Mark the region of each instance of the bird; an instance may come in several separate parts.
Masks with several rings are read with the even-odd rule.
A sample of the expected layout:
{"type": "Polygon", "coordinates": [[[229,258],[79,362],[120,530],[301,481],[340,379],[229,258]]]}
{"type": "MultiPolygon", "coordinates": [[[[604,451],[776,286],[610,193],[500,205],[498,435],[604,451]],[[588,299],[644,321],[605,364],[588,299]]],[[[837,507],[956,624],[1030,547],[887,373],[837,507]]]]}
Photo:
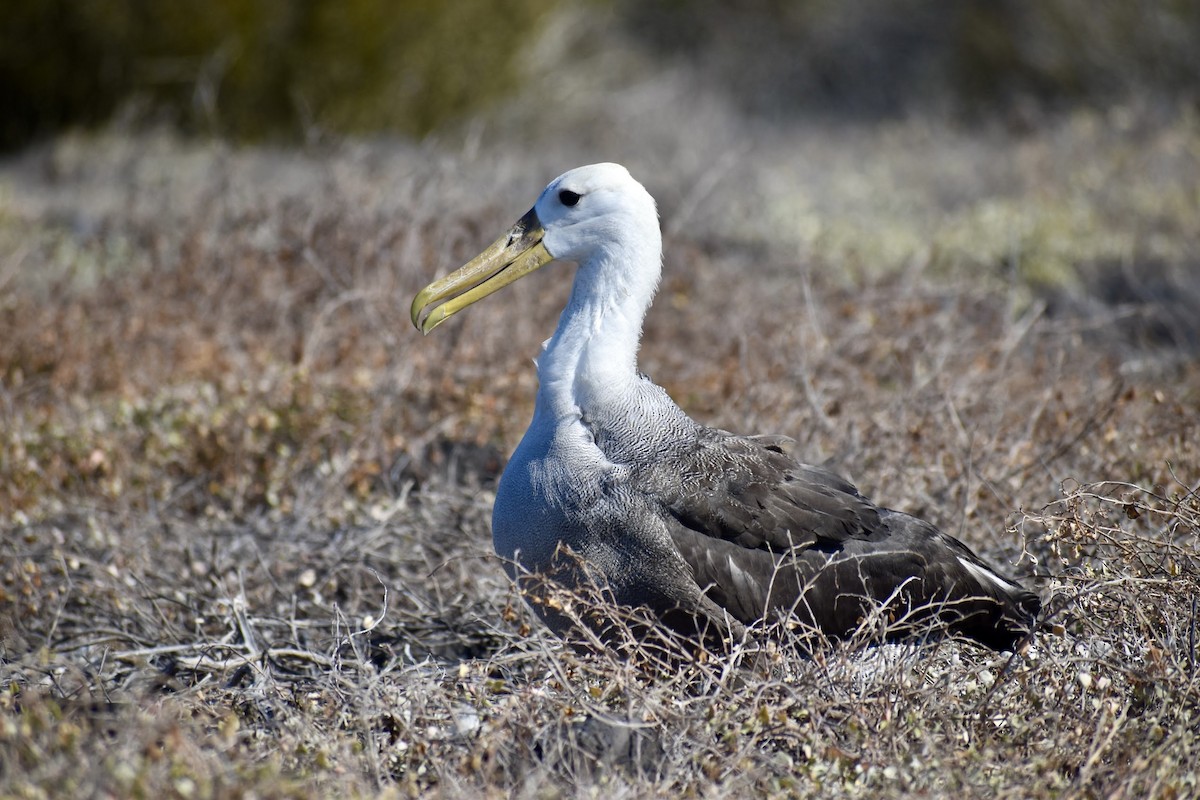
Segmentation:
{"type": "Polygon", "coordinates": [[[530,607],[559,636],[601,640],[615,623],[612,609],[627,610],[646,625],[702,646],[731,646],[770,624],[842,642],[867,633],[871,642],[954,636],[999,651],[1019,649],[1032,638],[1041,606],[1038,595],[993,568],[962,542],[922,519],[872,503],[847,480],[822,466],[805,463],[791,454],[793,441],[784,436],[736,434],[697,423],[637,367],[643,323],[661,279],[663,247],[656,203],[650,193],[619,163],[598,163],[569,170],[549,183],[528,213],[476,258],[418,292],[411,305],[411,321],[425,335],[468,306],[554,261],[576,264],[572,291],[554,332],[535,360],[539,384],[531,424],[500,475],[492,515],[493,546],[530,607]]]}

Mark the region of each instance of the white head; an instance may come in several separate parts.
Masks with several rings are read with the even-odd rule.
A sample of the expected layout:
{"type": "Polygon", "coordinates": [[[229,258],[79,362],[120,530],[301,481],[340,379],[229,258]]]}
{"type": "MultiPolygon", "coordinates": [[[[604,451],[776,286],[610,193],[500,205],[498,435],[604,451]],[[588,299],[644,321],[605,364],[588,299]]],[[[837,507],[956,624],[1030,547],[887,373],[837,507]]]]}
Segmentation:
{"type": "Polygon", "coordinates": [[[576,281],[576,293],[634,298],[645,305],[651,300],[661,273],[661,239],[655,202],[648,192],[620,164],[602,163],[572,169],[552,181],[543,191],[532,209],[507,232],[476,258],[452,274],[429,285],[415,297],[412,307],[413,323],[427,333],[455,312],[554,260],[573,261],[581,266],[576,281]]]}
{"type": "Polygon", "coordinates": [[[552,181],[541,194],[534,209],[545,230],[545,246],[556,259],[586,264],[597,256],[625,251],[651,251],[661,256],[661,240],[655,201],[642,185],[633,178],[625,167],[614,163],[600,163],[570,170],[552,181]]]}

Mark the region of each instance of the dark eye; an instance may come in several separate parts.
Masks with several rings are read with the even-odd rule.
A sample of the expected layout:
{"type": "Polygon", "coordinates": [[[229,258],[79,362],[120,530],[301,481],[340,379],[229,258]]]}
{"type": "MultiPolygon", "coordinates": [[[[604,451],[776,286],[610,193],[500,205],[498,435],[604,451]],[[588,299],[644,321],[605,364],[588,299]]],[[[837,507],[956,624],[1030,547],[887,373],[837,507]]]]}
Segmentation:
{"type": "Polygon", "coordinates": [[[572,191],[564,189],[559,192],[558,197],[562,204],[569,207],[575,207],[581,198],[581,195],[572,191]]]}

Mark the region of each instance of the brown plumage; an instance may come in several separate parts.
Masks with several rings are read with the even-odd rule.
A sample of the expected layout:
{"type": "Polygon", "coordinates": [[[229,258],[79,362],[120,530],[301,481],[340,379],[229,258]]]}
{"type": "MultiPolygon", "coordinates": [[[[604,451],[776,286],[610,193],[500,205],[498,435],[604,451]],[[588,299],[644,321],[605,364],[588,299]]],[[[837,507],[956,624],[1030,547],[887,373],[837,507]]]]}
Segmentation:
{"type": "Polygon", "coordinates": [[[829,471],[793,461],[779,444],[701,428],[695,458],[711,467],[693,471],[691,481],[661,491],[669,533],[706,596],[744,625],[771,616],[784,616],[801,626],[838,638],[854,634],[865,620],[874,617],[882,623],[878,635],[891,640],[945,630],[999,650],[1011,649],[1029,632],[1040,609],[1039,597],[1000,575],[960,541],[909,515],[875,506],[846,481],[829,471]]]}

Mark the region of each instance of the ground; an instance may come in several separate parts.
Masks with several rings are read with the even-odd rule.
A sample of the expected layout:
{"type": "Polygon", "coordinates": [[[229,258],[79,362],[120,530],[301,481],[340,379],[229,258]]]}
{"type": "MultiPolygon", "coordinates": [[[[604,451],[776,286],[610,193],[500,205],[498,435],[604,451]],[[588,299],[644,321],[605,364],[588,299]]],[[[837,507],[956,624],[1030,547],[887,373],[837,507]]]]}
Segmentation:
{"type": "Polygon", "coordinates": [[[0,796],[196,797],[362,795],[500,796],[1189,797],[1200,793],[1200,678],[1196,640],[1200,586],[1200,194],[1200,128],[1193,113],[1088,112],[1040,119],[1033,128],[962,128],[916,120],[867,125],[814,120],[736,140],[696,104],[701,143],[686,149],[645,118],[642,150],[603,146],[603,137],[537,153],[463,142],[326,144],[289,152],[123,132],[61,137],[0,165],[0,796]],[[1041,593],[1056,626],[1015,657],[952,641],[926,647],[775,649],[766,658],[718,657],[666,672],[608,654],[564,650],[525,610],[490,551],[489,515],[497,474],[528,421],[536,382],[530,361],[565,300],[570,268],[548,268],[422,338],[406,318],[414,291],[472,255],[525,211],[546,180],[598,154],[626,161],[659,199],[667,250],[662,291],[648,319],[641,366],[699,420],[734,431],[790,434],[808,460],[833,463],[878,502],[929,518],[1041,593]]]}

